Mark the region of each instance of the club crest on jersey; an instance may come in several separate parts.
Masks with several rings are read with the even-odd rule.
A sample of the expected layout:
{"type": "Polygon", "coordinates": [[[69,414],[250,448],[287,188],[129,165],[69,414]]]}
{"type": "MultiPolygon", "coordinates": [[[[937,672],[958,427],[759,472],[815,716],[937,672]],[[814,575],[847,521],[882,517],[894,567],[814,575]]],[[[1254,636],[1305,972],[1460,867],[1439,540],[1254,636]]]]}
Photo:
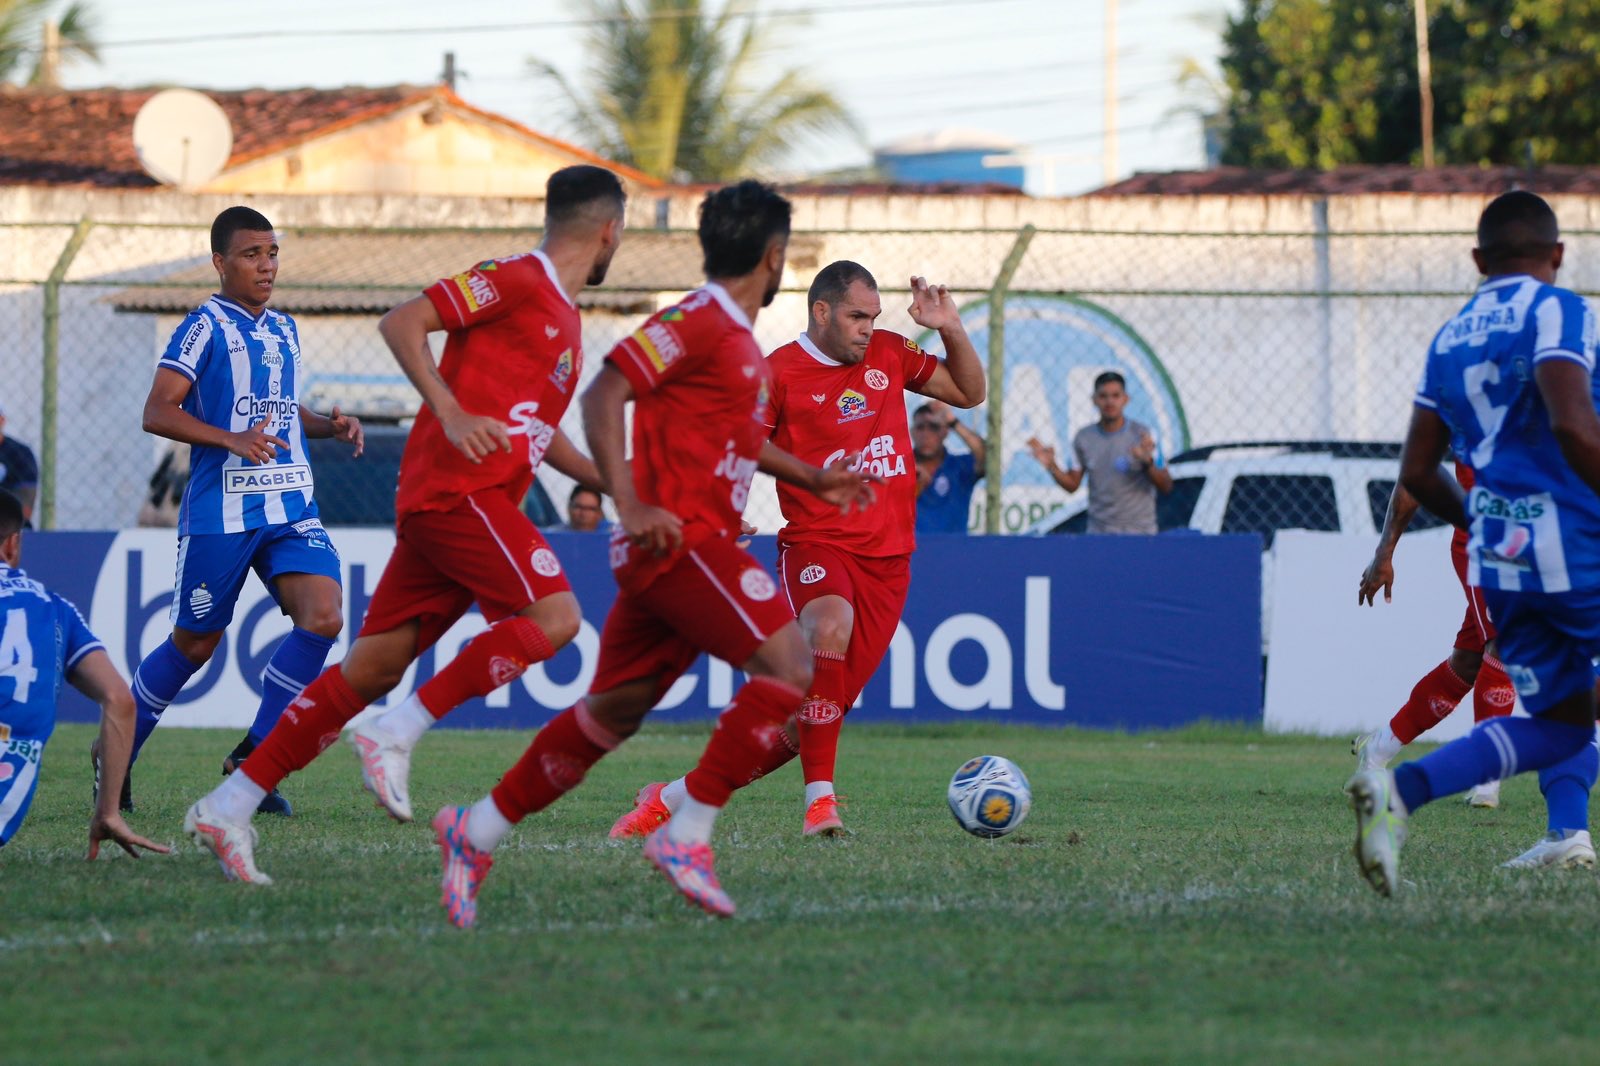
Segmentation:
{"type": "Polygon", "coordinates": [[[539,548],[531,554],[530,563],[535,572],[542,576],[553,577],[560,573],[561,568],[559,562],[553,552],[547,548],[539,548]]]}
{"type": "Polygon", "coordinates": [[[683,350],[675,333],[661,323],[667,320],[664,314],[660,322],[648,322],[631,336],[634,341],[644,353],[657,373],[663,372],[683,355],[683,350]]]}
{"type": "Polygon", "coordinates": [[[871,414],[868,402],[863,394],[852,389],[847,389],[842,393],[837,402],[837,406],[840,413],[839,423],[843,423],[865,417],[871,414]]]}
{"type": "Polygon", "coordinates": [[[799,583],[806,585],[813,584],[823,579],[827,573],[824,567],[815,564],[804,567],[799,576],[799,583]]]}
{"type": "Polygon", "coordinates": [[[478,267],[471,271],[456,275],[452,279],[465,301],[469,313],[474,313],[498,300],[498,293],[491,282],[478,267]]]}
{"type": "Polygon", "coordinates": [[[550,378],[551,383],[564,393],[568,391],[568,385],[573,373],[574,365],[573,351],[569,347],[558,358],[550,378]]]}
{"type": "Polygon", "coordinates": [[[874,368],[866,371],[864,378],[866,385],[876,391],[885,391],[890,384],[888,375],[881,370],[874,368]]]}
{"type": "Polygon", "coordinates": [[[763,570],[754,568],[744,570],[740,577],[740,586],[743,593],[748,599],[759,602],[770,600],[776,593],[776,588],[774,582],[763,570]]]}

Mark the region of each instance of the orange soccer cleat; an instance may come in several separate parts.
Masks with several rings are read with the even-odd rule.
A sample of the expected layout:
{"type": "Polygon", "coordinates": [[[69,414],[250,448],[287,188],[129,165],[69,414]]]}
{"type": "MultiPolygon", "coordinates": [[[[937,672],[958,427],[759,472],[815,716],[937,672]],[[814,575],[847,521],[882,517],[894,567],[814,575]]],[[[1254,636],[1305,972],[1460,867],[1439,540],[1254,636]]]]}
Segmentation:
{"type": "Polygon", "coordinates": [[[661,794],[666,783],[656,782],[645,785],[637,792],[633,809],[619,817],[609,832],[609,837],[613,839],[648,835],[666,823],[671,817],[671,810],[661,801],[661,794]]]}

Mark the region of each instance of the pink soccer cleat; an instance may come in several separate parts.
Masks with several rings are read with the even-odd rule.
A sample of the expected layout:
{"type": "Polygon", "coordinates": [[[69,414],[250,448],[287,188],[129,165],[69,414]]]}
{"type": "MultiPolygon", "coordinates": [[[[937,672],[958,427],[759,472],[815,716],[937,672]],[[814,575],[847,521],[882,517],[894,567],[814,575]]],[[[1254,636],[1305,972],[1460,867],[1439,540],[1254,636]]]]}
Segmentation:
{"type": "Polygon", "coordinates": [[[671,812],[660,799],[665,783],[657,782],[645,785],[636,794],[634,808],[620,817],[614,824],[608,834],[610,838],[615,839],[648,835],[666,823],[671,817],[671,812]]]}
{"type": "Polygon", "coordinates": [[[443,869],[441,885],[441,902],[451,923],[460,928],[472,928],[476,917],[476,897],[483,881],[493,864],[492,853],[474,848],[467,835],[465,828],[470,809],[460,806],[448,806],[440,809],[431,823],[441,850],[443,869]]]}
{"type": "Polygon", "coordinates": [[[669,879],[684,897],[714,916],[731,917],[735,910],[734,904],[721,887],[713,868],[714,854],[708,844],[681,844],[670,841],[664,827],[650,834],[644,841],[643,855],[669,879]]]}
{"type": "Polygon", "coordinates": [[[810,804],[804,815],[803,832],[804,836],[840,836],[847,832],[838,814],[841,805],[836,795],[822,795],[810,804]]]}

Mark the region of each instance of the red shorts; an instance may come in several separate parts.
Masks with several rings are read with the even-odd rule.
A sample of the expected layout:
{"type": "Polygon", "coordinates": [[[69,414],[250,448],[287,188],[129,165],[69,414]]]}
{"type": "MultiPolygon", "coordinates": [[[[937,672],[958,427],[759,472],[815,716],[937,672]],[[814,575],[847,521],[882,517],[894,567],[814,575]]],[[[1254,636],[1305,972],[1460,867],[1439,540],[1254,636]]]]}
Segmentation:
{"type": "Polygon", "coordinates": [[[809,602],[825,595],[838,595],[852,604],[854,619],[845,661],[846,707],[853,704],[877,669],[889,647],[903,613],[910,583],[910,554],[871,559],[817,543],[784,547],[778,559],[779,575],[796,616],[809,602]]]}
{"type": "Polygon", "coordinates": [[[1464,618],[1454,644],[1454,648],[1482,654],[1488,642],[1495,639],[1497,631],[1490,617],[1481,589],[1467,584],[1468,563],[1464,536],[1459,535],[1452,539],[1451,548],[1452,562],[1463,588],[1467,602],[1464,618]]]}
{"type": "Polygon", "coordinates": [[[592,693],[603,693],[630,682],[649,677],[656,678],[656,703],[703,651],[739,668],[765,643],[794,619],[793,613],[763,565],[729,539],[719,537],[704,541],[639,592],[619,592],[603,627],[592,693]]]}
{"type": "Polygon", "coordinates": [[[571,590],[556,554],[521,510],[502,494],[491,490],[471,495],[449,512],[415,512],[400,521],[396,545],[369,603],[359,635],[387,632],[414,620],[420,622],[418,652],[432,646],[476,600],[485,619],[492,623],[517,613],[539,599],[571,590]]]}

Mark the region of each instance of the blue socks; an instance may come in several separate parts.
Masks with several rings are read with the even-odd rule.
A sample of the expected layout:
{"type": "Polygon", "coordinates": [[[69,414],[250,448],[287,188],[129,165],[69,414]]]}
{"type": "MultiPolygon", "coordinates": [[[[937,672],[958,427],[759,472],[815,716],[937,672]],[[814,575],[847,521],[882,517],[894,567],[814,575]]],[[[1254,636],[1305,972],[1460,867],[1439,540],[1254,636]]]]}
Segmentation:
{"type": "Polygon", "coordinates": [[[134,673],[131,688],[136,704],[136,720],[130,767],[153,731],[161,715],[190,679],[202,667],[192,663],[179,652],[170,637],[141,662],[134,673]]]}
{"type": "Polygon", "coordinates": [[[1492,780],[1505,780],[1519,772],[1543,769],[1579,756],[1586,747],[1592,751],[1596,733],[1593,726],[1576,726],[1535,717],[1497,717],[1476,727],[1469,735],[1444,746],[1421,759],[1401,764],[1394,772],[1396,789],[1409,812],[1434,799],[1456,794],[1492,780]]]}
{"type": "Polygon", "coordinates": [[[327,657],[336,638],[323,637],[295,626],[263,669],[262,680],[263,694],[256,718],[249,730],[250,740],[257,744],[264,740],[290,702],[322,672],[327,657]]]}
{"type": "Polygon", "coordinates": [[[1540,771],[1539,781],[1547,806],[1547,829],[1553,834],[1588,829],[1588,812],[1590,793],[1600,773],[1600,750],[1595,737],[1575,755],[1540,771]]]}

